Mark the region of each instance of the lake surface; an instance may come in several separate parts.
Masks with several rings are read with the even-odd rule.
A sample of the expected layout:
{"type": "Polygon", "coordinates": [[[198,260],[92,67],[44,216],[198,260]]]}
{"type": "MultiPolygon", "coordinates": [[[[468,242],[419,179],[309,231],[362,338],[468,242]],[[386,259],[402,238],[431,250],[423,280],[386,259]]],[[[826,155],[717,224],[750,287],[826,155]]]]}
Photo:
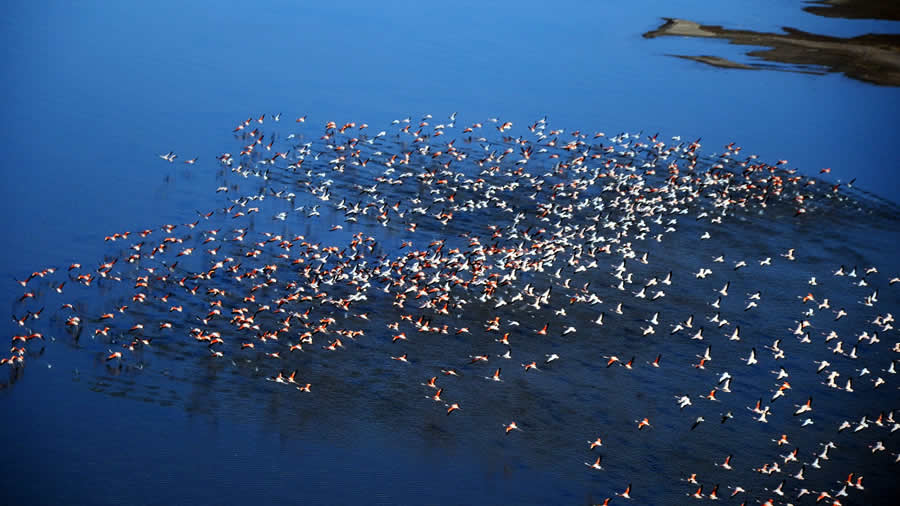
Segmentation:
{"type": "MultiPolygon", "coordinates": [[[[41,319],[27,322],[46,342],[29,341],[25,368],[3,370],[5,481],[11,504],[239,504],[257,500],[321,504],[599,503],[632,484],[635,504],[682,504],[698,486],[680,480],[696,472],[706,495],[717,482],[723,499],[739,484],[749,505],[773,497],[787,504],[801,487],[835,492],[850,472],[865,476],[865,490],[850,489],[843,504],[886,504],[897,467],[898,435],[870,421],[898,406],[896,375],[889,374],[897,330],[879,331],[880,343],[859,343],[859,359],[834,354],[824,336],[835,329],[847,352],[877,316],[898,312],[898,241],[896,132],[900,91],[818,68],[724,69],[670,55],[712,55],[753,66],[746,47],[706,38],[642,37],[672,18],[760,33],[776,33],[786,26],[833,37],[899,33],[897,21],[830,18],[803,11],[803,2],[783,2],[763,10],[730,2],[639,2],[551,8],[544,3],[424,5],[412,2],[299,6],[292,2],[124,5],[102,1],[12,7],[2,21],[7,78],[4,206],[6,295],[16,319],[46,306],[41,319]],[[266,232],[346,247],[357,231],[372,236],[391,259],[445,238],[451,247],[470,248],[465,232],[492,244],[490,224],[507,225],[516,213],[486,209],[459,214],[445,227],[428,217],[414,234],[399,216],[383,227],[371,213],[350,224],[336,204],[371,198],[352,185],[372,185],[389,157],[417,147],[392,121],[409,117],[412,132],[428,113],[427,132],[457,112],[453,134],[429,140],[433,150],[452,139],[469,158],[451,167],[472,178],[479,176],[473,159],[511,147],[517,161],[521,145],[502,139],[507,135],[542,144],[528,128],[547,116],[546,130],[581,131],[589,144],[618,145],[654,136],[671,147],[702,139],[700,169],[709,169],[731,141],[762,161],[822,179],[816,186],[787,192],[814,192],[806,216],[795,217],[796,201],[732,210],[721,225],[695,219],[703,205],[691,204],[667,239],[631,239],[652,262],[627,261],[635,283],[620,292],[611,276],[622,255],[601,259],[596,273],[576,273],[564,254],[549,272],[524,274],[516,283],[555,288],[553,303],[539,309],[471,300],[447,324],[473,333],[430,337],[404,321],[410,342],[392,343],[388,325],[401,315],[379,284],[348,315],[367,311],[371,321],[353,324],[369,331],[335,354],[323,349],[335,336],[316,336],[313,347],[279,367],[238,347],[238,335],[226,334],[225,360],[217,360],[188,334],[209,307],[186,298],[184,314],[168,311],[185,291],[154,284],[155,297],[173,291],[173,302],[131,303],[135,280],[146,266],[179,263],[172,275],[210,268],[202,230],[248,228],[247,244],[224,243],[222,254],[245,254],[266,232]],[[357,124],[341,137],[388,134],[360,147],[374,164],[331,174],[329,139],[320,139],[327,121],[357,124]],[[125,320],[105,323],[97,317],[125,303],[137,311],[133,321],[173,321],[173,331],[147,330],[155,345],[111,363],[105,356],[127,342],[125,320]],[[254,127],[275,142],[267,157],[312,143],[303,172],[249,158],[246,166],[269,176],[233,171],[254,127]],[[183,239],[159,259],[137,266],[124,262],[142,229],[153,229],[147,249],[166,236],[183,239]],[[746,408],[778,389],[777,368],[789,370],[791,388],[764,425],[746,408]],[[113,272],[124,281],[79,285],[65,268],[77,261],[89,272],[119,256],[113,272]],[[563,277],[591,284],[602,305],[570,308],[563,277]],[[813,362],[826,360],[855,384],[854,393],[825,386],[813,362]],[[676,272],[663,300],[651,302],[634,296],[646,280],[676,272]],[[510,325],[512,358],[483,326],[496,315],[510,325]],[[310,394],[265,379],[295,368],[313,384],[310,394]],[[260,213],[232,219],[228,200],[260,194],[260,213]],[[669,331],[691,313],[706,328],[703,342],[669,331]],[[461,409],[449,415],[424,382],[434,375],[461,409]],[[77,342],[65,323],[64,301],[73,301],[86,322],[77,342]],[[722,313],[732,324],[718,330],[710,305],[725,282],[731,283],[722,313]],[[810,345],[799,340],[792,330],[811,306],[816,312],[810,345]],[[735,375],[731,389],[716,401],[703,399],[724,371],[735,375]],[[54,275],[29,281],[40,300],[23,300],[19,281],[48,266],[54,275]],[[812,426],[800,428],[792,412],[813,394],[812,426]],[[779,458],[795,448],[806,467],[805,484],[792,477],[801,467],[779,458]],[[464,142],[463,127],[483,122],[485,141],[464,142]],[[828,440],[837,446],[819,471],[809,465],[828,440]],[[808,291],[831,299],[830,309],[799,302],[808,291]],[[635,359],[633,369],[604,366],[609,355],[635,359]],[[753,469],[777,460],[785,471],[767,476],[753,469]],[[756,290],[763,291],[759,312],[742,310],[756,290]],[[777,361],[766,347],[780,337],[786,358],[777,361]],[[709,344],[713,359],[704,371],[693,367],[709,344]],[[640,335],[655,311],[660,313],[655,335],[640,335]],[[332,179],[330,200],[309,192],[332,179]],[[732,475],[715,465],[735,453],[732,475]],[[460,381],[440,375],[440,367],[460,369],[460,381]],[[744,365],[750,346],[758,351],[759,365],[744,365]],[[694,405],[680,411],[675,396],[689,395],[694,405]],[[214,158],[227,151],[237,157],[231,167],[214,158]],[[488,364],[468,364],[470,355],[489,354],[488,364]],[[103,241],[124,230],[136,233],[124,241],[103,241]],[[702,266],[716,271],[706,280],[693,277],[702,266]],[[533,332],[549,320],[552,333],[545,338],[533,332]],[[487,381],[497,366],[503,369],[503,383],[487,381]],[[646,416],[655,426],[638,432],[636,421],[646,416]],[[859,304],[877,287],[877,306],[859,304]],[[603,454],[603,472],[584,466],[603,454]],[[522,430],[505,435],[503,426],[514,419],[522,430]],[[91,335],[104,325],[112,326],[111,338],[91,335]],[[232,133],[245,118],[267,118],[232,133]],[[525,372],[520,364],[535,360],[541,370],[525,372]],[[864,414],[872,427],[852,432],[864,414]],[[600,436],[604,446],[590,451],[587,442],[600,436]],[[843,265],[858,277],[832,275],[843,265]],[[66,278],[66,298],[52,292],[66,278]],[[798,254],[794,263],[781,256],[792,247],[798,254]],[[389,359],[407,351],[409,365],[389,359]],[[292,203],[271,194],[296,192],[292,203]],[[197,248],[192,256],[175,257],[185,247],[197,248]],[[791,446],[773,443],[787,431],[791,446]],[[739,325],[743,341],[727,339],[739,325]],[[782,479],[786,497],[772,495],[782,479]],[[830,323],[839,307],[849,316],[830,323]],[[174,164],[159,158],[173,150],[174,164]],[[881,440],[888,451],[870,451],[881,440]],[[661,353],[660,369],[648,365],[661,353]],[[718,423],[727,410],[736,418],[718,423]]],[[[513,208],[533,214],[535,203],[523,189],[502,194],[513,208]]],[[[428,187],[381,185],[389,205],[428,187]]],[[[641,167],[650,149],[633,147],[638,154],[603,153],[641,167]]],[[[550,150],[529,162],[535,175],[553,169],[550,150]]],[[[279,261],[268,244],[261,259],[243,259],[247,266],[279,261]]],[[[584,197],[613,198],[598,187],[584,190],[584,197]]],[[[280,265],[280,282],[292,280],[294,266],[280,265]]],[[[592,223],[587,212],[569,218],[579,227],[592,223]]],[[[4,326],[11,337],[24,331],[11,318],[4,326]]],[[[249,281],[227,283],[228,290],[249,290],[249,281]]],[[[430,155],[415,156],[419,168],[432,162],[430,155]]],[[[575,175],[548,175],[555,184],[575,175]]],[[[407,313],[422,315],[411,300],[407,313]]]]}

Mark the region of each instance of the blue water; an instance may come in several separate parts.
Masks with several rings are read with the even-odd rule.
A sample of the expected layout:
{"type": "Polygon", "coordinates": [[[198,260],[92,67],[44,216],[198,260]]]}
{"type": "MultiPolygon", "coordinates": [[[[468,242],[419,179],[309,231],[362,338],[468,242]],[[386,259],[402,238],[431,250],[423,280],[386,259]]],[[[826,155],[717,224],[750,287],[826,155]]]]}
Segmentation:
{"type": "MultiPolygon", "coordinates": [[[[517,136],[536,119],[549,115],[552,127],[614,134],[625,131],[702,139],[706,155],[734,141],[767,162],[783,159],[806,175],[830,166],[829,181],[857,179],[854,188],[896,203],[900,188],[894,144],[900,91],[833,76],[723,70],[665,56],[706,50],[718,41],[640,38],[667,16],[770,32],[786,26],[838,36],[897,31],[898,23],[826,19],[803,13],[800,2],[784,2],[766,9],[730,2],[642,2],[550,7],[545,3],[427,5],[415,2],[298,6],[295,2],[125,5],[113,1],[10,6],[1,22],[6,79],[3,209],[5,292],[13,315],[22,316],[18,281],[41,268],[79,261],[90,268],[120,251],[101,239],[114,232],[188,223],[226,201],[212,191],[226,180],[240,185],[244,194],[259,187],[219,168],[212,156],[241,148],[229,131],[244,118],[282,112],[282,136],[294,130],[294,118],[308,114],[311,136],[327,121],[369,123],[374,134],[395,119],[432,113],[437,121],[458,110],[461,126],[495,117],[514,122],[517,136]],[[157,158],[172,149],[181,157],[171,166],[157,158]],[[179,163],[199,156],[194,167],[179,163]]],[[[685,428],[700,411],[679,413],[673,395],[706,393],[722,370],[736,371],[747,351],[716,336],[712,351],[719,365],[703,377],[687,366],[704,345],[668,342],[663,326],[637,350],[614,331],[637,331],[653,311],[641,305],[625,322],[594,332],[544,343],[522,334],[499,397],[478,396],[485,385],[473,381],[457,386],[465,417],[448,416],[424,399],[429,368],[447,355],[472,379],[490,374],[494,365],[467,369],[465,355],[501,351],[473,340],[456,340],[447,348],[417,343],[412,371],[399,371],[382,359],[395,349],[385,342],[360,343],[345,362],[328,361],[318,349],[302,363],[318,376],[314,395],[299,398],[262,380],[274,371],[217,364],[191,346],[160,349],[143,370],[109,368],[103,359],[107,346],[87,338],[72,345],[49,303],[44,323],[59,337],[30,359],[24,373],[0,392],[5,413],[0,443],[8,450],[1,475],[11,504],[243,504],[254,501],[336,504],[363,501],[384,504],[595,503],[633,483],[638,504],[678,504],[693,487],[669,481],[697,471],[704,479],[737,441],[753,456],[771,455],[775,428],[749,421],[747,392],[758,377],[738,376],[731,389],[747,388],[719,406],[702,408],[707,422],[692,433],[685,428]],[[554,352],[564,357],[537,379],[519,372],[519,362],[554,352]],[[594,458],[585,443],[610,427],[601,473],[582,465],[594,458]],[[636,370],[595,368],[607,354],[638,355],[636,370]],[[679,367],[662,379],[644,364],[660,352],[679,367]],[[632,420],[646,415],[661,425],[633,440],[632,420]],[[716,413],[729,409],[742,421],[716,432],[716,413]],[[633,400],[659,396],[659,403],[647,414],[633,400]],[[522,432],[501,436],[511,416],[519,420],[522,432]]],[[[728,262],[773,257],[777,264],[765,279],[758,269],[721,274],[687,294],[668,293],[660,319],[675,323],[685,308],[697,308],[697,319],[726,279],[736,300],[759,287],[760,279],[790,287],[791,293],[772,293],[767,305],[792,304],[815,274],[845,307],[856,309],[859,294],[829,277],[839,264],[877,265],[883,278],[897,276],[897,220],[893,206],[878,203],[874,213],[836,213],[798,225],[785,218],[728,222],[714,246],[696,241],[693,226],[679,238],[650,255],[692,272],[726,250],[728,262]],[[777,262],[789,246],[806,251],[802,266],[777,262]]],[[[842,366],[842,380],[863,364],[889,381],[881,390],[853,395],[828,391],[815,399],[820,421],[795,437],[808,454],[829,439],[854,450],[836,451],[826,473],[811,481],[819,486],[863,468],[868,491],[848,497],[844,504],[876,504],[890,488],[897,434],[856,438],[833,431],[838,422],[896,408],[898,398],[883,358],[874,353],[842,366]],[[880,438],[890,450],[873,456],[865,447],[880,438]]],[[[741,330],[755,329],[762,378],[775,366],[761,345],[794,324],[797,312],[784,310],[765,322],[747,319],[741,330]]],[[[342,217],[323,208],[320,221],[257,219],[257,229],[319,237],[342,217]]],[[[789,413],[822,378],[800,375],[770,426],[793,424],[789,413]]],[[[741,463],[739,483],[760,498],[781,480],[749,471],[760,460],[741,463]]],[[[800,371],[831,355],[819,339],[815,353],[790,343],[786,368],[800,371]]],[[[100,313],[122,292],[85,290],[68,283],[87,312],[100,313]]],[[[404,238],[402,231],[375,231],[388,248],[404,238]]],[[[663,274],[662,267],[635,266],[636,279],[663,274]]],[[[852,326],[883,312],[858,313],[841,333],[854,335],[852,326]]],[[[883,304],[898,313],[895,293],[882,289],[883,304]]],[[[489,319],[489,311],[472,309],[472,325],[489,319]]],[[[266,212],[289,210],[288,204],[270,199],[266,212]]],[[[882,349],[897,341],[893,330],[882,337],[882,349]]],[[[742,48],[722,47],[720,54],[739,56],[742,48]]],[[[12,336],[20,329],[9,319],[2,327],[12,336]]],[[[390,310],[388,303],[371,302],[373,310],[390,310]]]]}

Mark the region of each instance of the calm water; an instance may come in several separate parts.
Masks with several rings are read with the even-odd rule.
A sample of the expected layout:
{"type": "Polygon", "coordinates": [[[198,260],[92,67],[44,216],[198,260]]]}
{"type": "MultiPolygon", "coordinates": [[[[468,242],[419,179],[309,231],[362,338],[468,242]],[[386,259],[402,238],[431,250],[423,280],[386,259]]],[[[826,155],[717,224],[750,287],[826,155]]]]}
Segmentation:
{"type": "MultiPolygon", "coordinates": [[[[841,361],[842,381],[863,366],[889,381],[877,392],[858,384],[855,394],[826,389],[815,374],[801,374],[815,359],[835,362],[820,336],[812,352],[789,335],[799,315],[786,309],[817,275],[835,307],[857,312],[834,327],[848,346],[857,326],[898,305],[885,280],[898,274],[896,208],[898,184],[895,143],[899,92],[834,75],[722,70],[666,55],[715,53],[740,59],[742,51],[715,40],[641,39],[666,16],[770,32],[786,26],[837,36],[898,32],[898,23],[822,18],[801,11],[801,2],[783,2],[762,13],[738,2],[641,2],[553,9],[534,1],[499,7],[476,3],[444,8],[408,3],[299,7],[289,2],[264,5],[223,2],[188,8],[174,2],[145,7],[57,2],[37,7],[15,6],[2,21],[7,78],[4,219],[9,238],[2,254],[11,313],[22,316],[21,288],[13,282],[42,267],[81,262],[90,268],[121,250],[101,240],[113,232],[187,223],[234,198],[256,192],[264,183],[222,170],[212,156],[241,148],[229,131],[247,116],[283,112],[280,143],[295,129],[294,118],[307,114],[313,139],[326,121],[369,123],[374,134],[395,119],[432,113],[438,122],[458,110],[460,127],[495,116],[515,124],[514,134],[548,114],[551,127],[614,134],[625,131],[702,140],[707,155],[734,141],[769,163],[782,158],[806,175],[830,167],[829,181],[857,179],[851,196],[869,202],[864,210],[814,215],[800,225],[789,216],[739,216],[724,223],[714,241],[697,241],[703,226],[687,223],[671,241],[648,249],[659,265],[633,266],[636,281],[677,268],[691,286],[665,296],[659,320],[673,324],[692,309],[699,321],[724,281],[732,281],[729,318],[760,351],[760,365],[751,373],[740,369],[747,350],[716,334],[701,343],[668,340],[667,324],[637,345],[622,336],[640,331],[655,306],[628,300],[634,311],[593,330],[589,310],[571,315],[580,332],[539,342],[530,332],[553,314],[521,315],[523,329],[498,394],[481,395],[493,366],[467,366],[466,355],[502,352],[498,344],[460,338],[439,346],[432,342],[411,344],[409,371],[385,359],[396,350],[382,335],[356,344],[343,361],[329,359],[318,347],[297,365],[318,379],[314,395],[299,397],[264,380],[273,370],[212,361],[194,344],[162,346],[143,367],[109,368],[103,359],[107,345],[85,337],[71,345],[50,293],[45,323],[59,338],[29,360],[25,374],[0,392],[6,415],[0,441],[8,451],[2,476],[11,503],[160,504],[239,504],[261,499],[308,503],[595,503],[633,483],[636,504],[679,504],[694,487],[676,480],[695,471],[707,486],[739,484],[761,499],[787,475],[765,477],[750,469],[787,452],[769,443],[787,426],[805,461],[829,439],[841,447],[817,477],[807,468],[810,490],[833,487],[851,471],[866,475],[866,491],[853,493],[844,504],[876,504],[890,491],[898,433],[836,434],[837,424],[897,408],[897,383],[884,372],[896,330],[882,336],[883,355],[867,350],[857,363],[841,361]],[[762,348],[782,334],[793,392],[775,404],[770,424],[754,423],[748,410],[759,382],[774,384],[772,353],[762,348]],[[435,408],[421,384],[439,362],[458,367],[466,376],[452,396],[466,399],[460,418],[435,408]],[[879,266],[883,309],[864,309],[857,303],[866,292],[829,275],[840,265],[879,266]],[[722,269],[701,285],[689,275],[719,254],[752,264],[746,270],[722,269]],[[725,370],[734,373],[733,394],[711,408],[699,399],[725,370]],[[745,295],[775,282],[791,291],[766,290],[767,318],[743,315],[745,295]],[[815,425],[799,432],[789,412],[817,389],[815,425]],[[522,374],[519,363],[551,352],[563,357],[536,377],[522,374]],[[737,443],[747,449],[733,479],[714,467],[737,443]],[[603,473],[584,467],[593,457],[585,441],[605,433],[603,473]],[[597,368],[604,355],[637,356],[635,370],[597,368]],[[715,365],[704,375],[688,366],[711,343],[715,365]],[[647,415],[661,426],[637,437],[630,422],[647,415]],[[662,377],[644,364],[658,353],[674,366],[662,377]],[[792,246],[805,254],[796,264],[786,264],[779,255],[792,246]],[[696,410],[679,411],[673,396],[692,395],[696,410]],[[515,418],[523,430],[504,438],[501,425],[515,418]],[[730,410],[738,423],[716,427],[718,413],[730,410]],[[873,456],[865,446],[878,439],[890,450],[873,456]],[[751,263],[768,256],[778,259],[770,272],[751,263]],[[171,166],[157,158],[172,149],[181,157],[171,166]],[[235,195],[212,192],[222,184],[238,184],[235,195]],[[708,421],[693,432],[688,427],[702,413],[708,421]],[[179,161],[199,156],[193,167],[179,161]]],[[[343,219],[325,206],[316,222],[294,212],[283,224],[270,215],[316,201],[307,196],[292,204],[269,198],[253,229],[347,242],[352,228],[327,236],[327,228],[343,219]]],[[[70,284],[84,311],[98,314],[131,292],[116,287],[82,291],[70,284]]],[[[407,237],[401,229],[370,230],[390,253],[407,237]]],[[[464,318],[474,328],[494,313],[471,304],[464,318]]],[[[373,314],[389,314],[389,301],[372,300],[364,306],[373,314]]],[[[271,186],[290,189],[295,177],[272,177],[271,186]]],[[[346,174],[334,193],[354,197],[346,174]]],[[[493,218],[457,222],[462,232],[493,218]]],[[[228,218],[216,216],[208,227],[231,228],[228,218]]],[[[377,316],[371,326],[383,334],[388,316],[377,316]]],[[[622,298],[613,288],[604,287],[600,298],[622,298]]],[[[133,281],[136,271],[121,266],[122,277],[133,281]]],[[[19,327],[9,319],[4,328],[13,336],[19,327]]]]}

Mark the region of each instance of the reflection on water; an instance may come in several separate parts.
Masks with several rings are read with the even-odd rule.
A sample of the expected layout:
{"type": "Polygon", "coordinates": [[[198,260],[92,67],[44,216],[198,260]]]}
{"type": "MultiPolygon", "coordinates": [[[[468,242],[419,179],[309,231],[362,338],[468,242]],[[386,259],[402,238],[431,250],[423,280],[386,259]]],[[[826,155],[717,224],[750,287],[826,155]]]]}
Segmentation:
{"type": "Polygon", "coordinates": [[[830,72],[840,72],[851,78],[880,85],[900,86],[900,35],[890,34],[869,34],[848,38],[820,35],[786,27],[783,34],[730,29],[714,25],[705,25],[692,21],[670,18],[666,18],[665,22],[658,28],[643,35],[647,39],[665,36],[675,36],[724,39],[735,45],[764,46],[770,48],[749,51],[746,55],[772,63],[753,61],[746,63],[738,63],[719,56],[699,55],[672,55],[723,68],[740,69],[767,69],[824,74],[830,72]]]}

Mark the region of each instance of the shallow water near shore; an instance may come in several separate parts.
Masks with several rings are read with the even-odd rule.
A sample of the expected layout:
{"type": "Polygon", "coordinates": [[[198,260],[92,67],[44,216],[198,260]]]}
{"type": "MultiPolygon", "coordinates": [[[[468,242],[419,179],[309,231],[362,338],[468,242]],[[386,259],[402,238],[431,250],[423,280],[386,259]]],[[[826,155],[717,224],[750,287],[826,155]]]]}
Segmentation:
{"type": "MultiPolygon", "coordinates": [[[[850,471],[865,476],[865,491],[851,490],[843,504],[880,504],[890,494],[899,439],[884,428],[836,432],[842,420],[872,419],[897,407],[897,377],[888,373],[896,329],[880,333],[881,343],[860,345],[857,360],[832,354],[822,335],[833,328],[849,346],[876,316],[898,311],[898,285],[886,281],[900,274],[895,137],[899,90],[831,74],[721,69],[667,55],[711,53],[746,63],[742,48],[711,40],[643,36],[672,17],[735,29],[777,32],[785,26],[836,37],[898,32],[896,21],[833,19],[806,13],[800,1],[749,13],[738,2],[600,5],[572,12],[527,2],[508,8],[471,4],[459,10],[414,4],[320,6],[215,4],[215,12],[166,2],[152,8],[100,3],[15,8],[3,22],[11,86],[7,98],[4,217],[10,237],[2,255],[11,315],[37,310],[15,282],[42,268],[80,262],[90,271],[136,242],[103,242],[111,233],[178,224],[177,236],[199,247],[200,229],[233,229],[230,216],[216,214],[191,233],[183,225],[260,189],[297,192],[291,204],[270,195],[245,222],[255,243],[264,231],[345,246],[360,231],[373,236],[384,254],[399,256],[407,239],[423,250],[432,240],[473,233],[490,243],[489,223],[509,221],[506,213],[460,213],[448,227],[424,224],[413,234],[396,224],[346,223],[335,202],[363,200],[354,184],[366,184],[385,167],[335,175],[331,201],[323,203],[294,186],[305,176],[273,169],[267,181],[235,174],[213,157],[242,149],[245,139],[230,130],[249,116],[268,115],[263,127],[285,146],[291,132],[327,151],[319,137],[326,121],[366,123],[391,132],[374,147],[389,155],[410,150],[391,120],[434,114],[430,127],[457,111],[457,146],[477,157],[480,142],[463,143],[462,127],[494,117],[514,123],[510,136],[530,136],[527,127],[547,115],[549,128],[658,137],[672,145],[701,138],[707,168],[732,140],[770,165],[784,158],[797,174],[819,177],[809,214],[797,218],[789,206],[737,212],[717,226],[680,215],[677,234],[640,243],[652,263],[628,262],[637,284],[622,293],[608,274],[621,258],[603,258],[602,275],[567,272],[579,286],[590,280],[603,305],[568,307],[552,270],[519,281],[557,290],[554,307],[500,309],[502,321],[515,320],[511,360],[496,357],[505,349],[481,328],[496,314],[493,304],[468,303],[447,325],[471,328],[473,335],[434,336],[408,331],[410,343],[391,343],[386,324],[397,318],[391,298],[374,296],[353,308],[372,314],[368,334],[332,355],[317,344],[283,369],[300,369],[314,384],[309,395],[266,380],[279,369],[235,349],[218,362],[188,337],[196,315],[171,315],[161,302],[138,310],[147,321],[174,320],[177,331],[117,367],[105,360],[106,352],[123,344],[88,335],[101,323],[93,320],[76,343],[68,332],[50,281],[35,280],[48,306],[39,323],[52,342],[30,346],[26,368],[4,379],[0,400],[6,407],[1,442],[10,454],[3,476],[10,502],[94,504],[241,504],[256,499],[331,505],[362,501],[384,504],[494,503],[583,504],[600,502],[632,484],[635,504],[681,504],[697,487],[679,480],[696,471],[706,488],[742,486],[751,505],[769,497],[782,478],[795,495],[798,482],[784,473],[768,477],[752,470],[790,451],[771,442],[787,430],[805,463],[829,440],[839,446],[821,471],[807,467],[805,488],[835,490],[850,471]],[[769,370],[791,370],[791,391],[773,404],[769,424],[758,423],[747,407],[777,385],[769,370]],[[462,381],[447,384],[447,400],[460,399],[462,410],[449,416],[422,384],[441,367],[459,368],[462,381]],[[818,311],[811,345],[792,336],[809,290],[831,298],[831,309],[818,311]],[[727,280],[732,286],[721,313],[742,329],[742,342],[733,342],[710,322],[716,293],[727,280]],[[825,387],[813,364],[825,359],[857,383],[854,393],[825,387]],[[634,298],[644,280],[672,271],[675,279],[658,302],[634,298]],[[708,334],[699,342],[668,330],[692,313],[708,334]],[[800,429],[792,412],[814,391],[813,425],[800,429]],[[718,402],[701,399],[727,370],[735,378],[718,402]],[[747,294],[763,290],[759,313],[742,311],[747,294]],[[605,367],[608,355],[635,359],[634,368],[605,367]],[[691,366],[709,344],[714,358],[703,372],[691,366]],[[777,362],[764,347],[781,337],[786,358],[777,362]],[[877,285],[880,301],[875,309],[859,304],[877,285]],[[655,335],[640,335],[656,311],[661,322],[655,335]],[[761,363],[751,368],[741,361],[755,345],[761,363]],[[312,219],[294,209],[318,204],[322,215],[312,219]],[[562,336],[561,306],[577,333],[562,336]],[[714,465],[735,452],[732,475],[714,465]],[[688,394],[695,405],[680,411],[674,397],[688,394]],[[638,432],[634,421],[646,417],[659,426],[638,432]],[[544,338],[533,333],[549,320],[556,332],[544,338]],[[468,364],[468,355],[490,354],[489,364],[468,364]],[[860,272],[854,279],[832,275],[840,266],[860,272]],[[605,446],[591,452],[586,441],[603,434],[605,446]],[[502,365],[504,383],[482,380],[502,365]],[[411,364],[390,361],[406,345],[411,364]],[[693,277],[701,266],[716,270],[704,281],[693,277]],[[833,310],[844,307],[850,316],[832,324],[833,310]],[[180,155],[172,165],[157,157],[171,150],[180,155]],[[520,364],[533,359],[542,370],[523,372],[520,364]],[[585,467],[602,453],[604,471],[585,467]],[[505,436],[503,426],[513,419],[521,429],[505,436]],[[889,450],[873,454],[868,447],[878,439],[889,450]],[[736,418],[720,425],[718,415],[729,410],[736,418]],[[792,247],[798,254],[795,263],[780,256],[792,247]],[[602,310],[607,316],[603,327],[591,323],[602,310]],[[870,382],[879,375],[888,382],[875,390],[870,382]],[[826,190],[840,182],[840,201],[826,190]],[[662,353],[659,370],[647,364],[662,353]],[[561,359],[541,366],[551,352],[561,359]],[[625,315],[611,313],[622,300],[625,315]],[[689,430],[699,414],[706,422],[689,430]]],[[[127,284],[66,285],[80,312],[95,316],[126,300],[139,270],[122,262],[115,269],[127,284]]],[[[534,202],[525,191],[502,195],[514,209],[533,210],[534,202]]],[[[209,255],[180,259],[186,273],[208,267],[209,255]]],[[[383,188],[384,194],[409,199],[415,188],[383,188]]],[[[493,132],[491,146],[512,147],[493,132]]],[[[14,336],[20,327],[8,319],[3,328],[14,336]]]]}

